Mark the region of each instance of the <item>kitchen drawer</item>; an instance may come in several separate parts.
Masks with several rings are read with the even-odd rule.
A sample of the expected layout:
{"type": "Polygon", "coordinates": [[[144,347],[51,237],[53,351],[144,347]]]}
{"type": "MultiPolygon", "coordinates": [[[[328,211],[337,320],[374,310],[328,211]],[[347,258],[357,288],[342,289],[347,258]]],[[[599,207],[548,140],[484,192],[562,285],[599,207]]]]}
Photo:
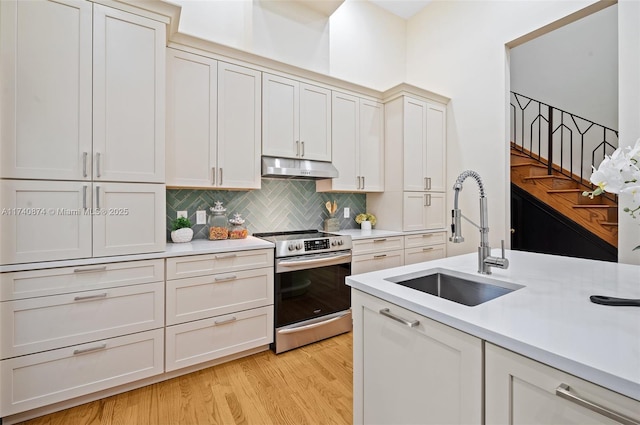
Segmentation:
{"type": "Polygon", "coordinates": [[[59,295],[4,302],[0,303],[0,323],[1,339],[0,354],[3,359],[117,336],[131,333],[144,331],[164,326],[164,281],[154,283],[59,295]]]}
{"type": "Polygon", "coordinates": [[[352,251],[353,255],[369,254],[376,252],[384,252],[393,250],[404,249],[404,241],[403,236],[397,236],[395,237],[388,237],[356,240],[352,241],[352,251]]]}
{"type": "Polygon", "coordinates": [[[352,275],[380,270],[404,265],[404,250],[396,250],[377,254],[361,255],[352,257],[351,271],[352,275]]]}
{"type": "Polygon", "coordinates": [[[442,244],[442,245],[429,246],[409,249],[405,249],[405,265],[434,260],[446,257],[446,245],[442,244]]]}
{"type": "Polygon", "coordinates": [[[430,246],[434,245],[445,244],[447,239],[447,232],[436,232],[434,233],[429,233],[406,235],[404,237],[404,245],[405,249],[426,246],[430,246]]]}
{"type": "Polygon", "coordinates": [[[258,269],[167,281],[166,288],[166,324],[170,325],[217,316],[241,310],[245,310],[274,304],[274,271],[273,267],[258,269]]]}
{"type": "Polygon", "coordinates": [[[0,361],[0,371],[2,375],[0,394],[0,416],[6,416],[131,382],[159,374],[163,372],[163,329],[149,331],[46,352],[0,361]]]}
{"type": "Polygon", "coordinates": [[[99,289],[155,282],[164,281],[164,259],[133,261],[128,262],[35,270],[0,274],[0,301],[3,301],[68,293],[79,291],[99,289]]]}
{"type": "Polygon", "coordinates": [[[166,372],[219,358],[269,344],[273,341],[273,305],[259,308],[192,322],[166,327],[166,372]]]}
{"type": "Polygon", "coordinates": [[[269,267],[273,267],[274,263],[274,249],[242,251],[214,254],[198,255],[182,257],[174,257],[166,259],[166,276],[167,280],[208,275],[212,274],[232,272],[242,270],[269,267]]]}

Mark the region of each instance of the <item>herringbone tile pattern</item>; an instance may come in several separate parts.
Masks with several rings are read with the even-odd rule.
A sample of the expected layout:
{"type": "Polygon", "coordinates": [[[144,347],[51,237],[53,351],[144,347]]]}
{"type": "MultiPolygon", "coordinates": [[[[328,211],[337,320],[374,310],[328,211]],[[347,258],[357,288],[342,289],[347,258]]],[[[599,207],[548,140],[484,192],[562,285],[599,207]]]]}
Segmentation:
{"type": "MultiPolygon", "coordinates": [[[[340,229],[359,227],[353,219],[358,213],[366,212],[366,195],[358,193],[339,193],[329,194],[315,192],[315,182],[302,180],[262,179],[262,189],[250,191],[168,189],[166,196],[167,236],[169,240],[170,223],[178,211],[188,211],[189,218],[194,224],[196,220],[196,211],[200,209],[207,210],[220,200],[227,209],[227,213],[231,218],[234,213],[240,213],[246,220],[245,224],[250,233],[289,230],[314,229],[322,229],[324,219],[330,217],[324,206],[327,201],[336,200],[339,208],[335,216],[340,218],[340,229]],[[351,208],[351,216],[347,219],[343,218],[343,207],[351,208]]],[[[207,238],[206,225],[193,225],[194,238],[207,238]]]]}

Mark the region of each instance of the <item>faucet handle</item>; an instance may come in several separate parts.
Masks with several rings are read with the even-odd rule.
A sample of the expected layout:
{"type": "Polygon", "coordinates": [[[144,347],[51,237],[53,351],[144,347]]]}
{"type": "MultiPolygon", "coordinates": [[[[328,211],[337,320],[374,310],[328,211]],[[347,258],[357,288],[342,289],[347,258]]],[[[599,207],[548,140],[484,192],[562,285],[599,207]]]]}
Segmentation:
{"type": "Polygon", "coordinates": [[[504,240],[505,239],[501,240],[501,257],[504,258],[505,258],[505,244],[504,240]]]}

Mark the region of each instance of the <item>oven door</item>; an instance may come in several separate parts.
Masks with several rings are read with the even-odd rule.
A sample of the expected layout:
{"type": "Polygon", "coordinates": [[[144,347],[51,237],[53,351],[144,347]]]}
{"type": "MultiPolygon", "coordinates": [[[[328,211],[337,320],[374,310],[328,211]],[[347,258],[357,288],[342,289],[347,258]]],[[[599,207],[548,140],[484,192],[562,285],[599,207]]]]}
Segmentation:
{"type": "Polygon", "coordinates": [[[275,264],[275,326],[276,328],[351,309],[350,289],[345,283],[345,277],[351,274],[351,251],[338,251],[338,252],[315,254],[278,259],[275,264]]]}

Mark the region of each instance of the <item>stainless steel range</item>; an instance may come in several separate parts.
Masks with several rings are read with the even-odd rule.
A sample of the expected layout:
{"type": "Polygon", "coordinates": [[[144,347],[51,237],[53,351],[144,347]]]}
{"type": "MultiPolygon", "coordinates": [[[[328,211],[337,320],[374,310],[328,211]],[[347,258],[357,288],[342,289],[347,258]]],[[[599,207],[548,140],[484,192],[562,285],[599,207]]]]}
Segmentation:
{"type": "Polygon", "coordinates": [[[272,348],[275,352],[279,353],[352,330],[350,289],[345,283],[345,277],[351,274],[351,237],[322,232],[314,230],[284,232],[258,233],[252,235],[275,243],[275,295],[274,299],[275,317],[275,333],[272,348]]]}

